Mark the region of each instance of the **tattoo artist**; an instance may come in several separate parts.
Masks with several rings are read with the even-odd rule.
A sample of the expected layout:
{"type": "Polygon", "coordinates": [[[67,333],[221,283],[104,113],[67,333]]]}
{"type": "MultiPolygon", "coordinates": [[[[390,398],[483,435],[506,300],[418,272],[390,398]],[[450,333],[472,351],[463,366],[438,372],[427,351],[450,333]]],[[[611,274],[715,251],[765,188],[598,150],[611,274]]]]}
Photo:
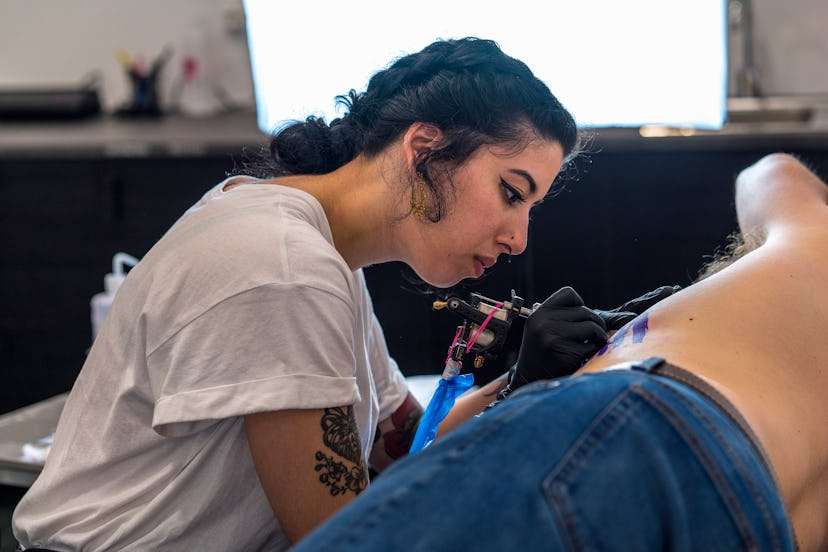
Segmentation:
{"type": "MultiPolygon", "coordinates": [[[[329,123],[314,117],[288,124],[273,136],[267,157],[215,186],[174,224],[127,276],[67,400],[45,469],[14,511],[13,532],[23,550],[286,550],[368,486],[368,466],[380,471],[407,452],[422,409],[409,393],[404,376],[389,355],[360,269],[387,261],[404,261],[427,283],[446,288],[465,278],[478,278],[504,254],[520,254],[526,247],[530,209],[546,197],[562,166],[577,152],[578,136],[574,119],[524,63],[508,56],[492,41],[471,38],[438,41],[374,74],[364,92],[338,97],[348,112],[329,123]]],[[[606,340],[606,319],[585,308],[576,293],[564,288],[531,317],[511,386],[572,371],[606,340]]],[[[497,380],[459,400],[440,427],[441,435],[483,410],[506,384],[497,380]]]]}

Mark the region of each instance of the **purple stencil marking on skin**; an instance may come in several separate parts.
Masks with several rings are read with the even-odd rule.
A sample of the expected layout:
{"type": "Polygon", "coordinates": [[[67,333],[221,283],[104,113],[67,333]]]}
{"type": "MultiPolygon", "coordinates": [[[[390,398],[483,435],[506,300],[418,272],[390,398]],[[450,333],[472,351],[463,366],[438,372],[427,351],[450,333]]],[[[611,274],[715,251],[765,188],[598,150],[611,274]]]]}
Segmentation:
{"type": "Polygon", "coordinates": [[[641,343],[646,335],[648,328],[648,315],[646,312],[641,315],[632,321],[633,335],[633,343],[641,343]]]}
{"type": "Polygon", "coordinates": [[[626,334],[627,329],[629,325],[625,325],[614,334],[607,342],[596,354],[598,356],[605,354],[610,348],[614,349],[620,346],[626,334]]]}
{"type": "Polygon", "coordinates": [[[617,331],[610,340],[609,344],[613,350],[618,347],[622,344],[624,340],[629,328],[629,323],[617,331]]]}
{"type": "Polygon", "coordinates": [[[612,337],[596,354],[598,356],[605,354],[608,350],[617,348],[622,345],[625,338],[628,333],[630,328],[632,328],[632,343],[641,343],[643,340],[648,330],[648,314],[645,312],[617,331],[612,337]]]}

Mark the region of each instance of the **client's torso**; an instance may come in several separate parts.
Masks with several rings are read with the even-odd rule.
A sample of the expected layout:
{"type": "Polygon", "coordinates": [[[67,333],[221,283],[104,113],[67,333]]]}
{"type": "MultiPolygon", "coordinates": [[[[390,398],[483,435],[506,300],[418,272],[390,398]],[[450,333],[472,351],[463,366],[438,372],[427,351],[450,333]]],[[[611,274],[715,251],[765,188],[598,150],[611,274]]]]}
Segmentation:
{"type": "Polygon", "coordinates": [[[825,537],[825,526],[828,519],[828,349],[825,332],[828,327],[828,266],[818,266],[820,261],[806,263],[788,247],[775,250],[767,244],[722,272],[682,291],[655,306],[614,337],[606,349],[585,365],[582,371],[595,372],[620,362],[657,356],[699,375],[718,390],[739,410],[762,442],[777,475],[803,550],[818,548],[825,537]]]}

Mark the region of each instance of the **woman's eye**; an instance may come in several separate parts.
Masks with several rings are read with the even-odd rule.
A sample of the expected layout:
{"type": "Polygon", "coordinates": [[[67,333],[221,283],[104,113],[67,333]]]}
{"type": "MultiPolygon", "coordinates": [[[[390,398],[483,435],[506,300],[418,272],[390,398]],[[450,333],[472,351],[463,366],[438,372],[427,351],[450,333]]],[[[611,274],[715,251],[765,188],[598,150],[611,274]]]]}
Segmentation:
{"type": "Polygon", "coordinates": [[[519,191],[507,183],[505,180],[501,179],[501,186],[503,187],[506,199],[508,204],[512,205],[523,201],[523,197],[519,191]]]}

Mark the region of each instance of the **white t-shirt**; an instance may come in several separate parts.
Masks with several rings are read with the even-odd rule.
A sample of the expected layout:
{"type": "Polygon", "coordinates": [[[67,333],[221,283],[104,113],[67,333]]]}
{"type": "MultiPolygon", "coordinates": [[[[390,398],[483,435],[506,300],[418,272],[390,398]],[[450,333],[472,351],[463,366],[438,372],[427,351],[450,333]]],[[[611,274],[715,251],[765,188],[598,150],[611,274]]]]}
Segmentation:
{"type": "Polygon", "coordinates": [[[288,546],[258,480],[246,440],[242,416],[253,412],[353,405],[366,458],[379,421],[391,415],[408,394],[404,378],[388,353],[361,271],[352,272],[334,247],[330,229],[321,205],[305,191],[234,176],[245,184],[223,191],[228,180],[210,191],[167,232],[125,279],[66,404],[45,469],[14,511],[14,534],[25,547],[41,546],[58,550],[280,550],[288,546]]]}

